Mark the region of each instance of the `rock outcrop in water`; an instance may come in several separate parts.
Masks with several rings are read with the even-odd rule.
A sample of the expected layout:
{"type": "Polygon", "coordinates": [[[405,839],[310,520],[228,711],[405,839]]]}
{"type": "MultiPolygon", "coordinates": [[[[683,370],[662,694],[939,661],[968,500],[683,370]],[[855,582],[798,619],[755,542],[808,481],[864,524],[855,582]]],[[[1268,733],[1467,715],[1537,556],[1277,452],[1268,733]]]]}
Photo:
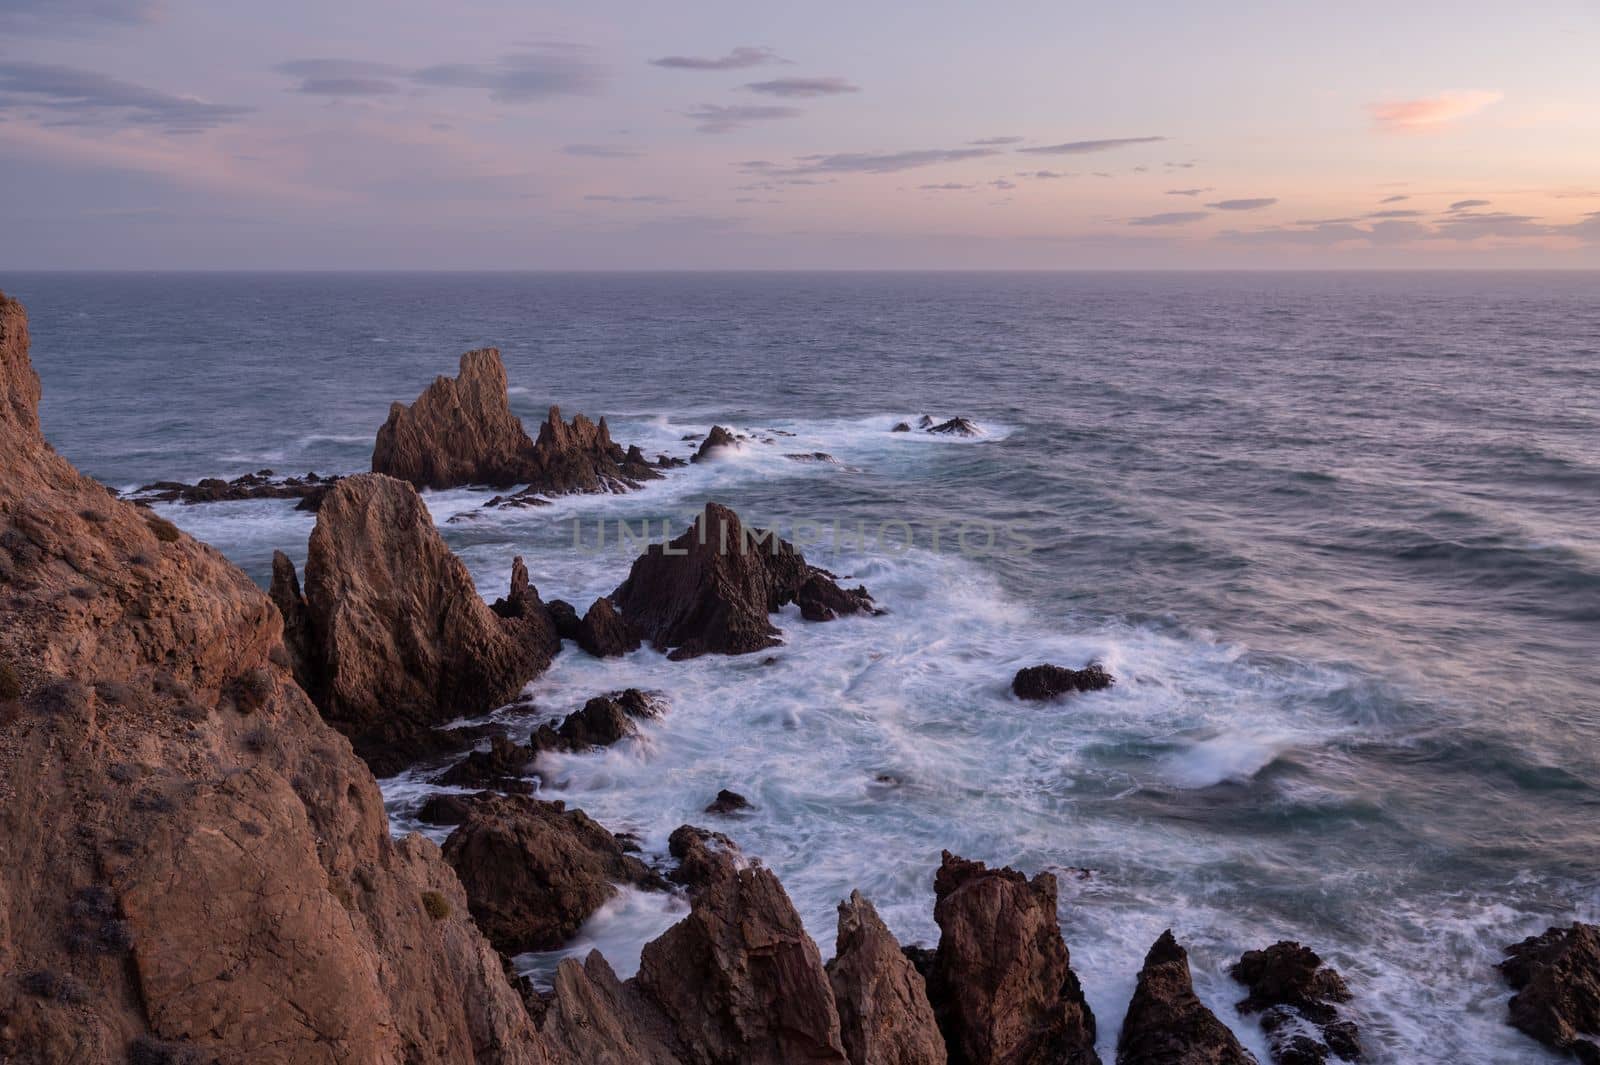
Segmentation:
{"type": "Polygon", "coordinates": [[[1101,690],[1111,687],[1114,683],[1113,676],[1098,664],[1092,664],[1082,669],[1071,669],[1050,664],[1044,664],[1020,669],[1013,678],[1012,691],[1017,697],[1025,700],[1042,701],[1068,694],[1101,690]]]}
{"type": "Polygon", "coordinates": [[[581,649],[597,657],[617,657],[638,649],[641,642],[638,633],[618,615],[611,599],[607,597],[599,597],[590,607],[576,627],[575,638],[581,649]]]}
{"type": "Polygon", "coordinates": [[[924,431],[935,434],[969,437],[981,435],[982,431],[975,423],[964,417],[954,417],[942,423],[926,425],[924,431]]]}
{"type": "Polygon", "coordinates": [[[325,499],[310,539],[302,596],[295,593],[293,568],[283,557],[275,562],[272,595],[286,621],[296,676],[329,721],[347,735],[365,757],[427,744],[426,732],[454,718],[480,714],[510,701],[528,681],[545,669],[560,645],[554,627],[518,559],[509,595],[492,610],[479,596],[465,566],[445,545],[414,487],[378,473],[343,479],[325,499]]]}
{"type": "Polygon", "coordinates": [[[136,502],[178,502],[190,505],[204,503],[273,499],[298,499],[297,510],[316,512],[324,496],[341,477],[335,475],[324,477],[311,471],[302,477],[277,478],[273,470],[265,469],[228,480],[208,477],[193,484],[167,481],[145,485],[128,495],[136,502]]]}
{"type": "Polygon", "coordinates": [[[1231,977],[1248,988],[1248,996],[1237,1004],[1241,1013],[1260,1013],[1262,1026],[1267,1033],[1274,1060],[1281,1065],[1303,1065],[1331,1060],[1360,1061],[1362,1056],[1357,1026],[1342,1015],[1339,1006],[1350,1001],[1352,996],[1342,977],[1310,948],[1292,941],[1281,941],[1265,949],[1246,952],[1230,970],[1231,977]]]}
{"type": "Polygon", "coordinates": [[[835,958],[826,965],[840,1020],[842,1044],[852,1065],[944,1065],[948,1054],[927,994],[925,982],[869,902],[857,891],[840,904],[835,958]]]}
{"type": "Polygon", "coordinates": [[[697,463],[713,457],[720,450],[738,448],[738,438],[728,429],[717,424],[712,428],[703,441],[691,461],[697,463]]]}
{"type": "Polygon", "coordinates": [[[1095,1019],[1083,995],[1059,930],[1055,876],[1041,872],[1031,880],[1012,868],[988,869],[982,862],[963,860],[946,851],[935,879],[935,918],[942,932],[927,974],[928,993],[953,1061],[979,1063],[1004,1062],[1097,1065],[1095,1019]]]}
{"type": "Polygon", "coordinates": [[[457,378],[438,377],[412,405],[392,404],[387,422],[379,429],[372,460],[372,472],[387,474],[421,488],[440,489],[476,484],[500,488],[528,485],[521,493],[495,501],[502,505],[519,505],[541,495],[626,491],[660,475],[635,448],[625,449],[611,440],[604,418],[597,425],[580,414],[567,424],[553,406],[535,441],[529,437],[520,420],[510,411],[506,373],[497,348],[464,353],[457,378]]]}
{"type": "Polygon", "coordinates": [[[742,654],[766,649],[782,641],[768,617],[788,603],[798,603],[804,616],[820,621],[845,613],[876,612],[866,589],[842,590],[826,572],[809,564],[791,544],[764,530],[746,529],[732,509],[710,502],[692,527],[666,545],[654,544],[634,562],[628,578],[610,597],[628,627],[677,660],[709,653],[742,654]]]}
{"type": "Polygon", "coordinates": [[[1566,928],[1556,927],[1508,948],[1499,969],[1516,993],[1509,1003],[1510,1024],[1548,1046],[1569,1052],[1586,1065],[1600,1065],[1600,926],[1576,923],[1566,928]]]}
{"type": "Polygon", "coordinates": [[[1117,1065],[1256,1065],[1256,1058],[1244,1049],[1230,1030],[1199,1000],[1194,991],[1187,955],[1168,930],[1162,934],[1147,954],[1118,1039],[1117,1065]]]}
{"type": "Polygon", "coordinates": [[[615,837],[581,811],[565,809],[564,803],[485,793],[473,798],[463,821],[445,841],[442,854],[460,877],[472,916],[493,945],[506,954],[558,948],[575,934],[582,922],[616,893],[616,884],[625,883],[647,888],[665,888],[665,881],[636,858],[626,853],[615,837]]]}
{"type": "Polygon", "coordinates": [[[29,362],[27,324],[21,305],[0,296],[0,660],[8,681],[0,695],[0,1005],[0,1059],[42,1065],[164,1061],[510,1063],[546,1062],[544,1049],[493,951],[466,915],[466,897],[435,846],[420,837],[391,839],[380,794],[366,768],[321,717],[282,664],[280,614],[248,577],[212,550],[83,476],[44,443],[36,414],[40,387],[29,362]]]}

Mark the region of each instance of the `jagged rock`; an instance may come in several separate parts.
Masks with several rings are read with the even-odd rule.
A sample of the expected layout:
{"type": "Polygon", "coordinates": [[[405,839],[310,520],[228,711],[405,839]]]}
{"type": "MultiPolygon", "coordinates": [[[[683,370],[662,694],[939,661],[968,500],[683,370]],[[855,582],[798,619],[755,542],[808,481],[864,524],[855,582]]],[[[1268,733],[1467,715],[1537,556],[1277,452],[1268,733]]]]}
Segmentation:
{"type": "Polygon", "coordinates": [[[809,939],[786,893],[769,869],[741,866],[712,849],[713,835],[686,832],[687,825],[672,836],[698,866],[698,886],[691,896],[691,914],[643,948],[637,986],[666,1020],[686,1061],[756,1065],[846,1065],[834,997],[816,945],[809,939]]]}
{"type": "Polygon", "coordinates": [[[553,495],[575,493],[622,492],[638,488],[642,482],[659,478],[660,474],[645,460],[636,447],[625,450],[613,442],[604,417],[596,424],[579,413],[570,424],[563,422],[559,409],[552,405],[540,430],[531,455],[532,467],[527,478],[531,490],[553,495]]]}
{"type": "Polygon", "coordinates": [[[423,823],[439,826],[457,826],[466,821],[473,807],[473,798],[455,794],[441,793],[430,796],[416,811],[416,818],[423,823]]]}
{"type": "Polygon", "coordinates": [[[293,1062],[315,1065],[401,1060],[423,1065],[537,1065],[547,1058],[494,952],[468,919],[430,916],[423,895],[465,914],[465,898],[435,846],[420,837],[393,840],[373,776],[320,716],[281,662],[282,619],[264,592],[220,555],[75,471],[40,435],[25,316],[19,304],[0,296],[0,657],[18,672],[22,699],[9,703],[0,747],[0,973],[0,1059],[52,1065],[147,1060],[159,1050],[172,1060],[293,1062]],[[34,970],[70,974],[82,990],[76,1005],[42,1000],[15,978],[34,970]],[[89,586],[96,594],[63,611],[71,589],[89,586]]]}
{"type": "Polygon", "coordinates": [[[463,716],[474,716],[509,702],[527,682],[547,667],[560,642],[520,560],[515,564],[509,596],[491,609],[478,595],[466,567],[446,546],[414,487],[377,473],[344,478],[326,497],[310,539],[301,612],[292,595],[292,567],[275,564],[275,600],[300,635],[298,649],[290,647],[297,677],[330,722],[347,735],[363,756],[417,747],[433,726],[463,716]]]}
{"type": "Polygon", "coordinates": [[[905,422],[897,422],[890,431],[896,433],[911,432],[911,426],[905,422]]]}
{"type": "Polygon", "coordinates": [[[1093,663],[1084,668],[1076,670],[1049,664],[1027,667],[1017,672],[1012,683],[1012,691],[1017,697],[1027,700],[1049,700],[1064,694],[1102,690],[1114,685],[1114,678],[1101,665],[1093,663]]]}
{"type": "Polygon", "coordinates": [[[697,463],[712,457],[719,450],[738,447],[738,440],[732,432],[723,426],[713,426],[690,461],[697,463]]]}
{"type": "Polygon", "coordinates": [[[474,797],[466,819],[446,840],[442,853],[460,878],[471,914],[492,944],[507,954],[556,948],[572,937],[586,918],[615,894],[617,882],[658,889],[665,883],[638,859],[626,853],[613,836],[579,810],[567,811],[564,804],[525,797],[482,794],[474,797]]]}
{"type": "Polygon", "coordinates": [[[589,699],[583,708],[564,719],[558,730],[558,735],[573,749],[608,746],[636,732],[636,728],[627,709],[616,699],[602,696],[589,699]]]}
{"type": "Polygon", "coordinates": [[[599,597],[589,608],[578,627],[576,639],[580,647],[588,653],[597,657],[617,657],[638,649],[641,643],[639,635],[616,611],[611,598],[599,597]]]}
{"type": "Polygon", "coordinates": [[[745,797],[736,792],[721,788],[712,802],[705,807],[704,812],[721,815],[728,815],[749,808],[751,804],[745,797]]]}
{"type": "Polygon", "coordinates": [[[842,589],[831,576],[819,570],[814,570],[796,592],[795,601],[801,611],[802,617],[809,621],[822,622],[833,620],[839,616],[861,613],[879,613],[865,587],[859,585],[854,589],[842,589]]]}
{"type": "Polygon", "coordinates": [[[670,875],[675,882],[695,888],[702,887],[720,877],[730,875],[746,863],[736,844],[724,834],[684,824],[669,835],[669,854],[678,861],[678,866],[670,875]]]}
{"type": "Polygon", "coordinates": [[[504,487],[527,482],[533,443],[509,406],[506,373],[497,348],[469,351],[461,356],[459,374],[455,379],[440,376],[409,406],[393,403],[386,421],[377,434],[371,470],[406,481],[417,487],[441,489],[476,484],[504,487]]]}
{"type": "Polygon", "coordinates": [[[917,420],[917,428],[925,430],[932,429],[937,423],[930,415],[924,414],[917,420]]]}
{"type": "Polygon", "coordinates": [[[786,453],[785,457],[793,461],[804,463],[818,463],[839,465],[839,461],[833,456],[826,452],[817,451],[808,453],[786,453]]]}
{"type": "Polygon", "coordinates": [[[826,966],[840,1021],[842,1043],[851,1065],[944,1065],[947,1059],[946,1048],[927,995],[925,981],[871,905],[859,892],[853,892],[848,900],[840,903],[835,958],[826,966]]]}
{"type": "Polygon", "coordinates": [[[144,485],[128,495],[137,502],[177,502],[189,504],[262,499],[299,499],[297,510],[316,511],[327,491],[341,478],[336,475],[326,477],[310,472],[302,477],[276,478],[273,470],[266,469],[229,480],[207,478],[193,484],[167,481],[144,485]]]}
{"type": "Polygon", "coordinates": [[[581,965],[573,958],[562,960],[555,976],[553,1001],[542,1030],[557,1060],[588,1065],[685,1065],[676,1052],[672,1030],[666,1018],[638,991],[634,981],[622,983],[600,953],[595,950],[581,965]]]}
{"type": "Polygon", "coordinates": [[[558,635],[563,640],[578,640],[580,619],[574,606],[565,600],[555,599],[545,605],[558,635]]]}
{"type": "Polygon", "coordinates": [[[1516,993],[1510,1001],[1509,1023],[1546,1045],[1571,1052],[1585,1065],[1600,1065],[1600,927],[1576,922],[1568,928],[1553,927],[1540,936],[1532,937],[1506,949],[1507,957],[1498,967],[1516,993]]]}
{"type": "Polygon", "coordinates": [[[982,431],[975,423],[964,417],[956,417],[942,423],[926,425],[923,429],[930,433],[968,437],[981,435],[982,431]]]}
{"type": "Polygon", "coordinates": [[[871,600],[863,588],[851,593],[838,589],[824,571],[809,565],[792,545],[761,529],[746,529],[732,509],[710,502],[692,527],[667,545],[653,544],[633,564],[629,576],[610,597],[629,626],[676,660],[708,653],[744,654],[779,644],[779,633],[767,616],[804,595],[813,615],[871,610],[871,600]]]}
{"type": "Polygon", "coordinates": [[[659,453],[655,464],[657,468],[661,469],[680,468],[688,466],[691,462],[680,457],[670,456],[664,453],[659,453]]]}
{"type": "Polygon", "coordinates": [[[531,784],[525,779],[538,752],[533,747],[517,744],[504,735],[494,735],[488,750],[476,750],[435,778],[434,783],[444,786],[481,788],[524,793],[531,791],[531,784]]]}
{"type": "Polygon", "coordinates": [[[1324,964],[1315,951],[1294,941],[1280,941],[1265,949],[1246,952],[1229,970],[1233,979],[1246,986],[1248,994],[1237,1006],[1245,1014],[1260,1012],[1274,1060],[1282,1065],[1327,1061],[1330,1054],[1340,1060],[1355,1061],[1362,1059],[1356,1024],[1341,1017],[1337,1005],[1347,1002],[1353,997],[1338,971],[1324,964]]]}
{"type": "Polygon", "coordinates": [[[989,869],[981,862],[963,860],[946,851],[935,879],[935,919],[942,931],[927,990],[953,1062],[1099,1065],[1094,1049],[1096,1023],[1070,964],[1069,952],[1058,931],[1056,879],[1042,872],[1031,881],[1012,868],[989,869]]]}
{"type": "Polygon", "coordinates": [[[1166,930],[1147,954],[1118,1039],[1117,1065],[1256,1065],[1256,1058],[1244,1049],[1230,1030],[1199,1000],[1194,991],[1186,952],[1166,930]]]}

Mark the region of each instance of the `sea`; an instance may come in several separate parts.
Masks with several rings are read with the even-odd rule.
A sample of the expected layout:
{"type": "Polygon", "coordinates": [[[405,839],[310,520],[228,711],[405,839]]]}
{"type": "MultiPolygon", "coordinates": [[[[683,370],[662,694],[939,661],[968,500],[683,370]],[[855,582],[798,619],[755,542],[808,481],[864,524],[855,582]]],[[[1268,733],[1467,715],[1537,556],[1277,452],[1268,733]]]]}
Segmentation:
{"type": "MultiPolygon", "coordinates": [[[[870,590],[885,613],[810,624],[789,608],[776,618],[785,642],[770,653],[672,662],[649,648],[608,661],[568,647],[517,708],[494,713],[518,737],[599,693],[631,685],[661,693],[670,711],[612,749],[542,759],[538,787],[661,854],[678,824],[714,826],[779,875],[826,958],[832,954],[838,901],[860,888],[903,943],[934,944],[933,875],[943,851],[1059,877],[1061,926],[1110,1057],[1143,954],[1167,927],[1189,950],[1199,995],[1266,1061],[1265,1041],[1226,970],[1243,951],[1290,938],[1312,946],[1346,976],[1370,1061],[1541,1062],[1557,1058],[1507,1026],[1501,948],[1556,923],[1600,919],[1600,273],[0,274],[0,287],[28,305],[46,435],[68,460],[121,491],[155,480],[364,471],[384,417],[477,346],[502,350],[514,409],[533,432],[549,407],[606,419],[617,441],[684,458],[713,423],[746,435],[741,448],[622,495],[567,497],[527,510],[485,510],[488,489],[424,493],[433,519],[489,599],[502,593],[519,554],[542,595],[584,606],[622,581],[643,540],[681,531],[708,499],[797,541],[812,561],[870,590]],[[1008,690],[1017,668],[1103,663],[1116,686],[1047,703],[1021,703],[1008,690]],[[969,438],[890,430],[922,418],[969,417],[982,431],[969,438]],[[753,808],[736,818],[702,812],[719,788],[743,793],[753,808]]],[[[265,584],[274,548],[303,561],[313,517],[282,501],[160,507],[265,584]]],[[[640,946],[684,914],[681,899],[626,890],[591,919],[567,954],[600,948],[624,976],[636,969],[640,946]]],[[[411,772],[382,783],[396,833],[420,829],[413,812],[433,786],[411,772]]],[[[557,955],[518,959],[539,980],[557,955]]]]}

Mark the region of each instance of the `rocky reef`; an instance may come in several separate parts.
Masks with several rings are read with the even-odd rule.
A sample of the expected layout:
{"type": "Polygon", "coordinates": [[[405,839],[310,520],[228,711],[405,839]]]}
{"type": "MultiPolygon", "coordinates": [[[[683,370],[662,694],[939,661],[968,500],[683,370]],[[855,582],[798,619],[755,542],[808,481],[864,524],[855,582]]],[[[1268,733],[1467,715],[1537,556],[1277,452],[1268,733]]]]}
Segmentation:
{"type": "Polygon", "coordinates": [[[181,482],[163,481],[145,485],[127,495],[136,502],[177,502],[190,505],[203,503],[226,502],[265,499],[298,499],[297,510],[315,512],[331,487],[341,479],[338,475],[323,476],[311,471],[303,476],[279,478],[272,469],[263,469],[231,479],[206,478],[192,484],[181,482]]]}
{"type": "Polygon", "coordinates": [[[1515,992],[1509,1006],[1510,1024],[1552,1048],[1568,1052],[1585,1065],[1600,1065],[1600,926],[1577,923],[1565,928],[1556,927],[1507,948],[1507,957],[1498,968],[1515,992]]]}

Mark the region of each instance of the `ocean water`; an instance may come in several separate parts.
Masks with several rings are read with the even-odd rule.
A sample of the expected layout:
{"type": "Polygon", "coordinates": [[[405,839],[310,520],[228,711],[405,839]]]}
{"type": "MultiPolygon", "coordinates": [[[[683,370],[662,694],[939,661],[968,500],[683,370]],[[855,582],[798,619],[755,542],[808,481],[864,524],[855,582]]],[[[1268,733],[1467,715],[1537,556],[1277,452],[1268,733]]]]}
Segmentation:
{"type": "MultiPolygon", "coordinates": [[[[519,553],[542,593],[584,605],[627,573],[615,523],[677,531],[707,498],[808,540],[812,561],[865,582],[888,613],[815,626],[787,613],[774,663],[760,655],[671,663],[649,650],[604,662],[570,649],[531,688],[535,709],[501,714],[520,733],[621,685],[663,692],[672,710],[612,750],[543,762],[544,791],[658,850],[724,786],[752,799],[750,815],[714,824],[779,873],[826,956],[832,953],[835,904],[854,887],[868,893],[903,942],[933,942],[932,876],[942,850],[1061,876],[1061,923],[1110,1055],[1143,952],[1167,926],[1189,947],[1201,996],[1259,1052],[1265,1048],[1225,969],[1244,950],[1291,937],[1313,945],[1346,974],[1373,1061],[1537,1062],[1556,1059],[1503,1024],[1507,992],[1492,967],[1503,946],[1556,922],[1600,917],[1600,277],[1580,274],[1000,275],[13,275],[0,282],[30,306],[46,433],[66,457],[112,486],[251,471],[358,472],[391,400],[409,401],[468,348],[495,344],[506,356],[514,409],[532,425],[549,404],[608,418],[618,440],[680,455],[715,421],[751,434],[745,449],[623,496],[565,498],[546,508],[484,514],[482,491],[429,493],[429,509],[488,597],[499,594],[519,553]],[[1020,665],[1096,661],[1117,674],[1115,689],[1040,706],[1012,700],[1007,683],[1020,665]],[[888,431],[923,414],[971,416],[986,432],[962,441],[888,431]],[[837,461],[801,463],[785,456],[816,450],[837,461]]],[[[312,519],[277,501],[163,509],[264,582],[274,547],[302,558],[312,519]]],[[[574,950],[599,944],[623,973],[682,904],[630,892],[592,919],[574,950]]],[[[384,784],[398,832],[428,786],[406,775],[384,784]]]]}

